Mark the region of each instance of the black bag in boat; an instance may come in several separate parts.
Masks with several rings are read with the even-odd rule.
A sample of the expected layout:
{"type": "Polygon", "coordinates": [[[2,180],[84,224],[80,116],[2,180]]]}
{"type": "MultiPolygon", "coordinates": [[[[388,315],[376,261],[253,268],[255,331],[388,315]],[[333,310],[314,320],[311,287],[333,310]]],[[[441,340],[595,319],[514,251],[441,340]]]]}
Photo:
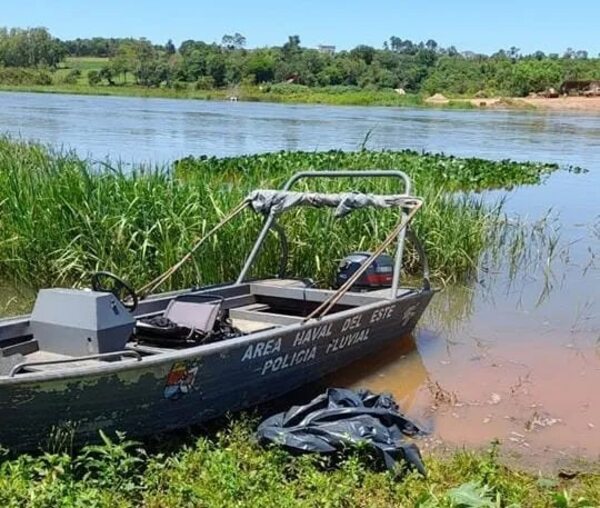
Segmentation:
{"type": "Polygon", "coordinates": [[[188,345],[195,345],[201,343],[208,343],[226,339],[238,337],[244,334],[241,331],[231,325],[228,319],[217,320],[214,330],[210,332],[202,332],[195,329],[180,325],[165,317],[160,316],[156,316],[151,318],[143,318],[139,320],[136,325],[136,336],[139,342],[145,342],[161,346],[188,345]]]}
{"type": "Polygon", "coordinates": [[[384,461],[387,470],[395,470],[399,461],[404,461],[409,467],[416,468],[420,473],[425,474],[425,469],[419,449],[414,443],[406,441],[405,437],[414,437],[425,433],[399,412],[399,408],[392,396],[388,394],[377,395],[367,390],[354,391],[347,389],[331,388],[304,406],[294,406],[284,413],[277,414],[263,421],[258,427],[257,436],[261,445],[274,444],[282,446],[289,451],[300,453],[312,452],[330,454],[343,450],[347,444],[355,443],[367,444],[376,455],[384,461]]]}
{"type": "Polygon", "coordinates": [[[192,339],[194,334],[193,330],[187,327],[181,326],[175,323],[169,319],[161,316],[149,318],[141,318],[136,324],[136,334],[138,338],[145,342],[162,343],[184,343],[192,339]]]}
{"type": "Polygon", "coordinates": [[[178,296],[172,299],[165,310],[161,315],[152,317],[139,319],[136,324],[136,329],[135,333],[138,341],[170,347],[201,344],[240,336],[243,333],[232,325],[227,312],[223,308],[224,297],[217,295],[190,292],[178,296]]]}

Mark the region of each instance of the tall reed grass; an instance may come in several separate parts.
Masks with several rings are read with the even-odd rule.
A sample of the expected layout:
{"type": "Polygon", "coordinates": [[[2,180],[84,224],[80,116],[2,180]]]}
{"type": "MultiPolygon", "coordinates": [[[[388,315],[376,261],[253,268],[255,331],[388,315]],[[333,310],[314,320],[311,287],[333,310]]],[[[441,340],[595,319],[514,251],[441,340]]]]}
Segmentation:
{"type": "MultiPolygon", "coordinates": [[[[298,169],[328,169],[401,168],[410,174],[415,184],[414,192],[427,200],[414,225],[423,240],[435,276],[447,281],[464,279],[474,270],[500,208],[488,206],[475,195],[450,191],[468,191],[538,182],[556,166],[465,159],[412,152],[284,152],[242,157],[183,159],[170,168],[154,169],[141,167],[125,170],[117,165],[96,165],[69,152],[56,152],[44,146],[0,137],[0,279],[34,287],[58,284],[84,284],[93,270],[106,269],[118,273],[138,286],[170,267],[189,250],[194,241],[216,223],[253,188],[278,187],[298,169]]],[[[380,242],[397,218],[393,212],[360,211],[343,220],[334,220],[329,212],[300,210],[281,218],[290,238],[290,274],[329,281],[339,258],[353,250],[368,250],[380,242]]],[[[234,279],[261,225],[261,218],[247,211],[206,244],[191,261],[184,266],[164,288],[234,279]]],[[[254,275],[272,274],[276,271],[279,248],[275,237],[269,238],[254,275]]],[[[397,192],[400,188],[394,181],[351,181],[344,184],[364,191],[397,192]]],[[[315,187],[324,190],[340,189],[344,183],[337,182],[315,187]]],[[[417,269],[409,251],[408,273],[417,269]]]]}

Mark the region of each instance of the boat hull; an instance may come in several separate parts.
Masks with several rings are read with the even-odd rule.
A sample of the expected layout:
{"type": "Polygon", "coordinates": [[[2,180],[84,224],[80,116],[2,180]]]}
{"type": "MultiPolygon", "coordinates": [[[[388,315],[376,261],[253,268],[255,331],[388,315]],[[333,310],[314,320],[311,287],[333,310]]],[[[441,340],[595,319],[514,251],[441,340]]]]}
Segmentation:
{"type": "Polygon", "coordinates": [[[75,371],[65,375],[52,374],[19,376],[0,382],[0,445],[15,450],[47,448],[49,443],[64,442],[84,443],[97,440],[100,430],[110,434],[121,430],[129,436],[142,436],[188,426],[212,419],[229,411],[241,410],[280,396],[355,361],[412,332],[432,296],[432,291],[422,290],[399,298],[339,312],[308,324],[275,329],[166,355],[162,358],[146,357],[139,362],[129,361],[124,365],[107,365],[94,372],[75,371]]]}

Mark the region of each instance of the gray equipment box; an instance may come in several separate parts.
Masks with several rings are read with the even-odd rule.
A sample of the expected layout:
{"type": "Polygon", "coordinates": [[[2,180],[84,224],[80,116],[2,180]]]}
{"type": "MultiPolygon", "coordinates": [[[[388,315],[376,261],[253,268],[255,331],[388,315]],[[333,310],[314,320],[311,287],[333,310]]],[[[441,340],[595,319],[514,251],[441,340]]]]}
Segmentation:
{"type": "Polygon", "coordinates": [[[133,318],[113,294],[109,293],[72,289],[54,289],[40,289],[30,319],[30,325],[34,338],[37,339],[40,350],[77,357],[119,351],[124,349],[134,330],[135,322],[133,318]]]}

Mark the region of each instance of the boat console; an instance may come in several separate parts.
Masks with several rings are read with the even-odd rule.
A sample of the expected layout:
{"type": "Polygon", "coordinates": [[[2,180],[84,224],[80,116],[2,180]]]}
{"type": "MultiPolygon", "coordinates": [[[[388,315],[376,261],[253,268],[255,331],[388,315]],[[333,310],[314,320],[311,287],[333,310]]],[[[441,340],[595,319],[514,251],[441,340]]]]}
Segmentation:
{"type": "Polygon", "coordinates": [[[134,331],[135,321],[132,316],[112,293],[75,289],[52,288],[39,291],[30,319],[31,332],[37,341],[40,350],[70,356],[87,356],[124,350],[127,343],[134,331]]]}

